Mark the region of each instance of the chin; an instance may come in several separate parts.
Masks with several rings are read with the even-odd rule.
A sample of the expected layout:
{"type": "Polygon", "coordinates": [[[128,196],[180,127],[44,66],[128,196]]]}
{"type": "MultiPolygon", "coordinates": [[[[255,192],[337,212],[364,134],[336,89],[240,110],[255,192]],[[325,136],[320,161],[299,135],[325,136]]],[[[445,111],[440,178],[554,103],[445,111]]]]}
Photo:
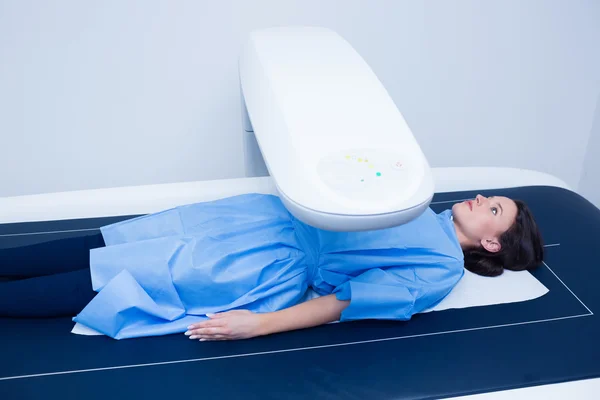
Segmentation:
{"type": "Polygon", "coordinates": [[[457,203],[453,205],[451,210],[455,218],[461,213],[461,207],[462,203],[457,203]]]}
{"type": "Polygon", "coordinates": [[[461,219],[463,215],[470,211],[469,206],[465,203],[457,203],[452,206],[452,213],[454,217],[455,220],[459,220],[461,219]]]}

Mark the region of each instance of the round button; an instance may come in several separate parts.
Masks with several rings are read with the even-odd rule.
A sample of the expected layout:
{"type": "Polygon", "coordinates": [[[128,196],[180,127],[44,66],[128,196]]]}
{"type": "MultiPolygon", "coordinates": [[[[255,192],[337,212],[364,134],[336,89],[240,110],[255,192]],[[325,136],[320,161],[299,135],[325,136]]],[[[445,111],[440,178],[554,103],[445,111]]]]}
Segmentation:
{"type": "Polygon", "coordinates": [[[398,169],[396,170],[402,169],[403,165],[402,162],[398,161],[393,163],[392,164],[392,168],[394,169],[398,169]]]}

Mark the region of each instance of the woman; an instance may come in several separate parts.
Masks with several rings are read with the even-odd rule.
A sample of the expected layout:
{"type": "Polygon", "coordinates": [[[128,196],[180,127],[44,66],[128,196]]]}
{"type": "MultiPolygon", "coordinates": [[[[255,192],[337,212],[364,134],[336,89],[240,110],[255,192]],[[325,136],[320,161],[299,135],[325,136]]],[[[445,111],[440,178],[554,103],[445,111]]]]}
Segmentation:
{"type": "Polygon", "coordinates": [[[409,223],[392,228],[365,232],[329,232],[306,225],[293,217],[276,196],[250,194],[183,206],[102,227],[100,235],[56,241],[23,249],[0,250],[0,275],[21,278],[0,283],[0,316],[31,317],[77,315],[74,320],[117,339],[184,332],[190,339],[207,340],[241,339],[315,326],[331,322],[364,319],[386,319],[405,320],[442,300],[462,278],[465,268],[480,275],[497,276],[506,268],[513,270],[529,269],[541,264],[543,248],[539,232],[531,213],[523,202],[503,197],[482,197],[456,204],[449,210],[436,214],[430,209],[409,223]],[[319,297],[303,302],[303,297],[309,288],[317,292],[319,297]]]}

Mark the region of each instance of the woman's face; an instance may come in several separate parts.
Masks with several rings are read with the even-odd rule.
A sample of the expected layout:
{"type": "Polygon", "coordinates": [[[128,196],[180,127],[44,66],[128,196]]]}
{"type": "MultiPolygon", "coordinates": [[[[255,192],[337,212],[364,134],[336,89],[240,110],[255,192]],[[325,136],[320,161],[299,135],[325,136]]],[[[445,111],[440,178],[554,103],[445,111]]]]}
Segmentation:
{"type": "Polygon", "coordinates": [[[475,245],[480,244],[489,251],[495,252],[500,250],[499,237],[510,228],[515,221],[518,209],[514,201],[506,197],[486,197],[479,195],[474,199],[455,204],[452,208],[454,222],[456,227],[462,235],[470,244],[475,245]]]}

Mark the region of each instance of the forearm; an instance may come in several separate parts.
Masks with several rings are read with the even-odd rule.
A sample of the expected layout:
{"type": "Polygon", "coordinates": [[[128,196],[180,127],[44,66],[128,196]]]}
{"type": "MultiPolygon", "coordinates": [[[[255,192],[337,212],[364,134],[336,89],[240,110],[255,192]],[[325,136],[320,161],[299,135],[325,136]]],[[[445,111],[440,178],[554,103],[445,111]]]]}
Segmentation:
{"type": "Polygon", "coordinates": [[[316,298],[282,310],[270,313],[260,314],[261,321],[260,326],[261,334],[264,335],[280,332],[305,328],[316,326],[339,320],[342,312],[349,304],[349,301],[339,301],[334,294],[325,296],[316,298]]]}

